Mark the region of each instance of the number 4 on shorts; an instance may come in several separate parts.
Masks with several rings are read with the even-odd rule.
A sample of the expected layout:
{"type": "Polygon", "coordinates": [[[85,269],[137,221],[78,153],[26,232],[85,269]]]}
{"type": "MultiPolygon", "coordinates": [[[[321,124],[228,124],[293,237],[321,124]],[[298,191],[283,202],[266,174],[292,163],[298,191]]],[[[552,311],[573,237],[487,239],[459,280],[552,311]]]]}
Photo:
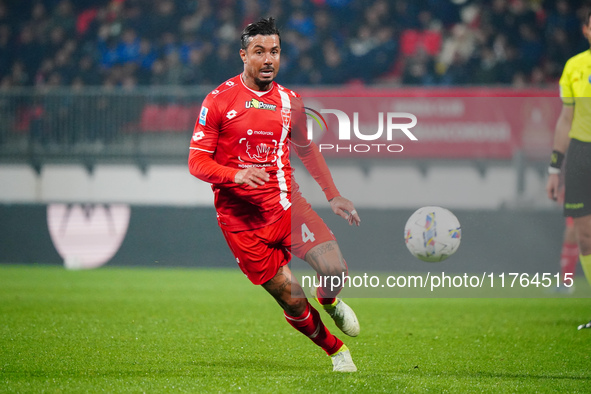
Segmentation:
{"type": "Polygon", "coordinates": [[[305,223],[303,223],[301,227],[302,235],[302,240],[304,243],[309,241],[314,242],[315,240],[314,233],[311,232],[305,223]]]}

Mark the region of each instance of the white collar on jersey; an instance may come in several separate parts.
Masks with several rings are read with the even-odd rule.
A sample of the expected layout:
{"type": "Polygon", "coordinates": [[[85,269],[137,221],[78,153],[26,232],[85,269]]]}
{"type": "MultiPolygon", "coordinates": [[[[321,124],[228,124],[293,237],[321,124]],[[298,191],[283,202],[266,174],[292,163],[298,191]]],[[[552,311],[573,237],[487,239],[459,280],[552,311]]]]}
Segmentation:
{"type": "Polygon", "coordinates": [[[243,80],[243,73],[241,73],[239,78],[243,86],[250,91],[255,94],[259,97],[261,97],[266,94],[270,93],[272,91],[275,84],[275,82],[272,82],[273,86],[267,91],[257,91],[252,89],[247,86],[246,85],[243,80]]]}

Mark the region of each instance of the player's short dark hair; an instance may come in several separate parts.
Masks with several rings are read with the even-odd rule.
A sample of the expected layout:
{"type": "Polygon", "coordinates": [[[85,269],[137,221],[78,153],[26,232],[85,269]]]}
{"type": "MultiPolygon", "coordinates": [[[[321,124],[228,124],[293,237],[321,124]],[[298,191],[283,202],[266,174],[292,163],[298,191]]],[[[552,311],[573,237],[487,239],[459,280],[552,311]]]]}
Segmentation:
{"type": "Polygon", "coordinates": [[[245,27],[241,34],[241,48],[246,50],[250,42],[250,38],[259,35],[277,35],[279,38],[279,43],[281,43],[281,39],[279,30],[275,24],[275,20],[272,16],[267,18],[262,18],[258,21],[252,23],[245,27]]]}

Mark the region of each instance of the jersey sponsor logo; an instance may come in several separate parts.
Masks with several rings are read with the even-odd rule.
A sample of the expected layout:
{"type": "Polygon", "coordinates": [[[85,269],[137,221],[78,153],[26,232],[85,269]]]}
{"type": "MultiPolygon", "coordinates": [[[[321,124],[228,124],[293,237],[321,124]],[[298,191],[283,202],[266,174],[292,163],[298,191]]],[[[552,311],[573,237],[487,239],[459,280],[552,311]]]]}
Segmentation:
{"type": "Polygon", "coordinates": [[[200,140],[205,137],[205,135],[203,131],[198,131],[194,133],[192,139],[196,142],[200,140]]]}
{"type": "Polygon", "coordinates": [[[251,108],[267,110],[276,111],[277,106],[272,104],[268,104],[258,100],[254,98],[250,99],[252,100],[246,102],[244,107],[248,109],[251,108]]]}
{"type": "Polygon", "coordinates": [[[269,131],[260,130],[256,130],[248,129],[247,131],[247,135],[254,135],[252,134],[259,135],[264,135],[273,136],[274,134],[273,132],[269,131]]]}
{"type": "Polygon", "coordinates": [[[217,90],[214,90],[210,93],[213,95],[215,95],[219,93],[219,90],[215,89],[217,90]]]}
{"type": "Polygon", "coordinates": [[[233,118],[237,115],[237,111],[233,110],[232,110],[228,112],[227,112],[226,116],[228,119],[232,119],[233,118]]]}
{"type": "Polygon", "coordinates": [[[206,125],[206,121],[208,110],[208,108],[204,106],[202,106],[200,113],[199,120],[199,124],[203,125],[204,126],[206,125]]]}

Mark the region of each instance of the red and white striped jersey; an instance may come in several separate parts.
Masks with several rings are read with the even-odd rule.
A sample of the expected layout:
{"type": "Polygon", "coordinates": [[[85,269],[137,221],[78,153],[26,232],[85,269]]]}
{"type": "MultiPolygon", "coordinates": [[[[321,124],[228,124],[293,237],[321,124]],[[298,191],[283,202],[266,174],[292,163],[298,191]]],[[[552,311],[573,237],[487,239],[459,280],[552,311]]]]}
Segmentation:
{"type": "Polygon", "coordinates": [[[254,91],[246,86],[239,75],[230,79],[211,92],[205,99],[195,126],[190,146],[192,155],[202,152],[210,153],[218,164],[238,170],[253,166],[264,168],[271,178],[265,185],[255,188],[245,185],[238,185],[231,182],[212,184],[215,197],[215,205],[220,226],[227,231],[239,231],[257,229],[272,223],[279,219],[291,205],[292,181],[292,169],[289,158],[290,149],[289,145],[292,117],[292,99],[302,100],[298,94],[274,82],[272,88],[266,92],[254,91]]]}

